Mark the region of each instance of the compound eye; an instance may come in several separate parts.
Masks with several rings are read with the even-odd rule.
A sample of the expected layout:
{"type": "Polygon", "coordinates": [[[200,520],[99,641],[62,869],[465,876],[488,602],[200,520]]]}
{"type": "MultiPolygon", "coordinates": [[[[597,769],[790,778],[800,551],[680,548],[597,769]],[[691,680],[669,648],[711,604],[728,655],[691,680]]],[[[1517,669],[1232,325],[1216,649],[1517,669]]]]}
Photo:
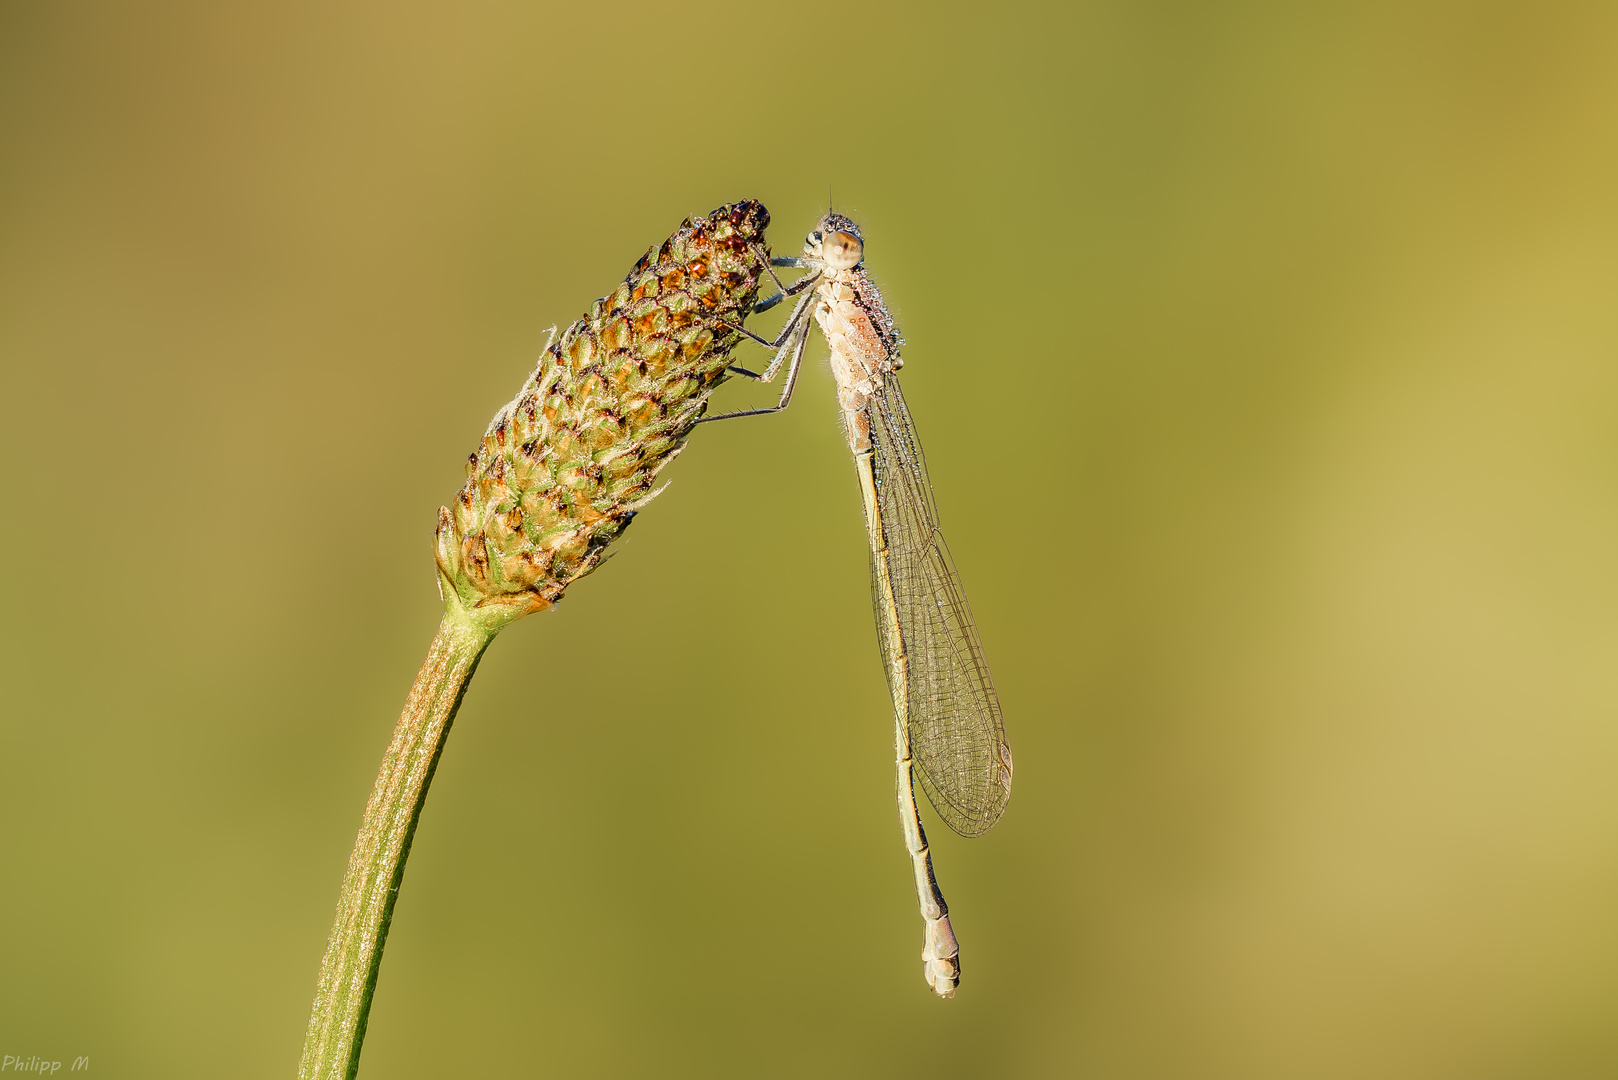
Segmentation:
{"type": "Polygon", "coordinates": [[[833,231],[826,236],[822,243],[822,258],[829,267],[836,271],[852,269],[860,263],[863,257],[863,245],[859,238],[847,232],[833,231]]]}

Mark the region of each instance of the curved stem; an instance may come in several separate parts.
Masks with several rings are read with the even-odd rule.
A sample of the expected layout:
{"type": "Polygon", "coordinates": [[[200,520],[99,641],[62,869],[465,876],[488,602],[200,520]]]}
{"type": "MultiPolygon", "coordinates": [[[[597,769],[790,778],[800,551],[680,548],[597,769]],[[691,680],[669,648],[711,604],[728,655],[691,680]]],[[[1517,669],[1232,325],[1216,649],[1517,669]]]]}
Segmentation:
{"type": "Polygon", "coordinates": [[[343,882],[335,923],[323,960],[298,1075],[301,1080],[349,1080],[357,1075],[360,1051],[390,920],[418,819],[443,746],[458,707],[479,660],[502,624],[473,616],[451,595],[445,614],[401,714],[369,800],[343,882]]]}

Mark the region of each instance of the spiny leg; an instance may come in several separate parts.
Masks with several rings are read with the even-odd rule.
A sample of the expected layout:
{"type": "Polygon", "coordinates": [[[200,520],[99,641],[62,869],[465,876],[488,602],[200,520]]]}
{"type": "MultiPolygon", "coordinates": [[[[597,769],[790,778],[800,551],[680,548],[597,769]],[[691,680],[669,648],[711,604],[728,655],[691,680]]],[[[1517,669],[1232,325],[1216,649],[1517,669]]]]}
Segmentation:
{"type": "Polygon", "coordinates": [[[786,287],[775,273],[773,267],[777,265],[785,265],[785,263],[771,258],[768,254],[767,250],[761,242],[755,240],[751,242],[751,247],[754,254],[760,261],[776,286],[782,293],[786,293],[786,287]]]}
{"type": "Polygon", "coordinates": [[[806,324],[805,307],[812,297],[812,292],[802,298],[784,324],[781,333],[773,343],[736,325],[720,320],[720,325],[727,329],[739,332],[776,351],[764,374],[759,374],[739,365],[729,365],[726,370],[761,382],[769,382],[773,379],[786,352],[791,347],[788,343],[800,322],[806,324]]]}
{"type": "MultiPolygon", "coordinates": [[[[775,294],[755,304],[752,310],[754,314],[760,313],[773,307],[786,298],[795,295],[807,286],[812,284],[819,280],[819,273],[804,276],[790,286],[784,286],[775,294]]],[[[779,286],[779,281],[772,272],[772,276],[779,286]]]]}
{"type": "MultiPolygon", "coordinates": [[[[795,327],[796,334],[795,343],[792,347],[792,356],[781,398],[775,407],[737,411],[699,419],[696,423],[700,423],[747,416],[770,414],[784,410],[789,404],[795,385],[809,334],[809,321],[805,319],[798,322],[795,327]]],[[[782,359],[782,355],[787,351],[784,346],[777,354],[764,375],[759,378],[763,381],[771,380],[782,359]]]]}
{"type": "Polygon", "coordinates": [[[764,300],[756,302],[752,310],[752,314],[758,314],[768,310],[775,306],[788,295],[785,290],[781,290],[764,300]]]}
{"type": "MultiPolygon", "coordinates": [[[[755,342],[773,350],[778,350],[789,340],[799,322],[803,320],[809,305],[815,294],[811,291],[806,293],[800,298],[776,339],[772,341],[742,326],[723,319],[715,319],[717,325],[727,331],[739,333],[755,342]]],[[[812,275],[795,284],[794,289],[808,282],[818,281],[818,275],[812,275]]],[[[738,373],[749,374],[744,370],[738,373]]]]}

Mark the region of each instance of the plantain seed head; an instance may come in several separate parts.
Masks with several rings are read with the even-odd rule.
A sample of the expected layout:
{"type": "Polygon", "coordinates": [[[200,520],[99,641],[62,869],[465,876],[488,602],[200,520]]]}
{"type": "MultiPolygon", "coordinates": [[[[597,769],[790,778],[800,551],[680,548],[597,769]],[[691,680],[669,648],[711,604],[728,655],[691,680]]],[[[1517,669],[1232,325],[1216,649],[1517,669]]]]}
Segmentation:
{"type": "Polygon", "coordinates": [[[713,390],[725,380],[730,353],[742,336],[725,325],[739,326],[752,309],[769,256],[763,242],[769,212],[757,201],[743,201],[688,220],[672,236],[642,256],[621,285],[553,339],[516,398],[496,414],[468,462],[466,482],[450,505],[439,510],[436,559],[442,583],[464,606],[504,622],[554,605],[568,585],[598,567],[608,546],[658,490],[653,485],[660,471],[678,454],[713,390]]]}

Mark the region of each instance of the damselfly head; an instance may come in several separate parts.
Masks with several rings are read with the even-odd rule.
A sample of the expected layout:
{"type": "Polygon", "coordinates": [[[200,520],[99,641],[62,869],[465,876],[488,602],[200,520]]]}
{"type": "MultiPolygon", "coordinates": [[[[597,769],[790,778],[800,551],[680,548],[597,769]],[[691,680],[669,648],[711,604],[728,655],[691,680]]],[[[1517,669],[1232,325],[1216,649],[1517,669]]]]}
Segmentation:
{"type": "Polygon", "coordinates": [[[863,258],[863,248],[861,240],[849,232],[835,231],[824,235],[821,247],[821,257],[828,267],[835,271],[852,269],[860,264],[863,258]]]}
{"type": "Polygon", "coordinates": [[[835,213],[829,213],[820,221],[817,228],[806,237],[805,254],[822,262],[831,270],[837,271],[852,269],[860,264],[863,258],[863,243],[858,227],[850,219],[835,213]]]}

